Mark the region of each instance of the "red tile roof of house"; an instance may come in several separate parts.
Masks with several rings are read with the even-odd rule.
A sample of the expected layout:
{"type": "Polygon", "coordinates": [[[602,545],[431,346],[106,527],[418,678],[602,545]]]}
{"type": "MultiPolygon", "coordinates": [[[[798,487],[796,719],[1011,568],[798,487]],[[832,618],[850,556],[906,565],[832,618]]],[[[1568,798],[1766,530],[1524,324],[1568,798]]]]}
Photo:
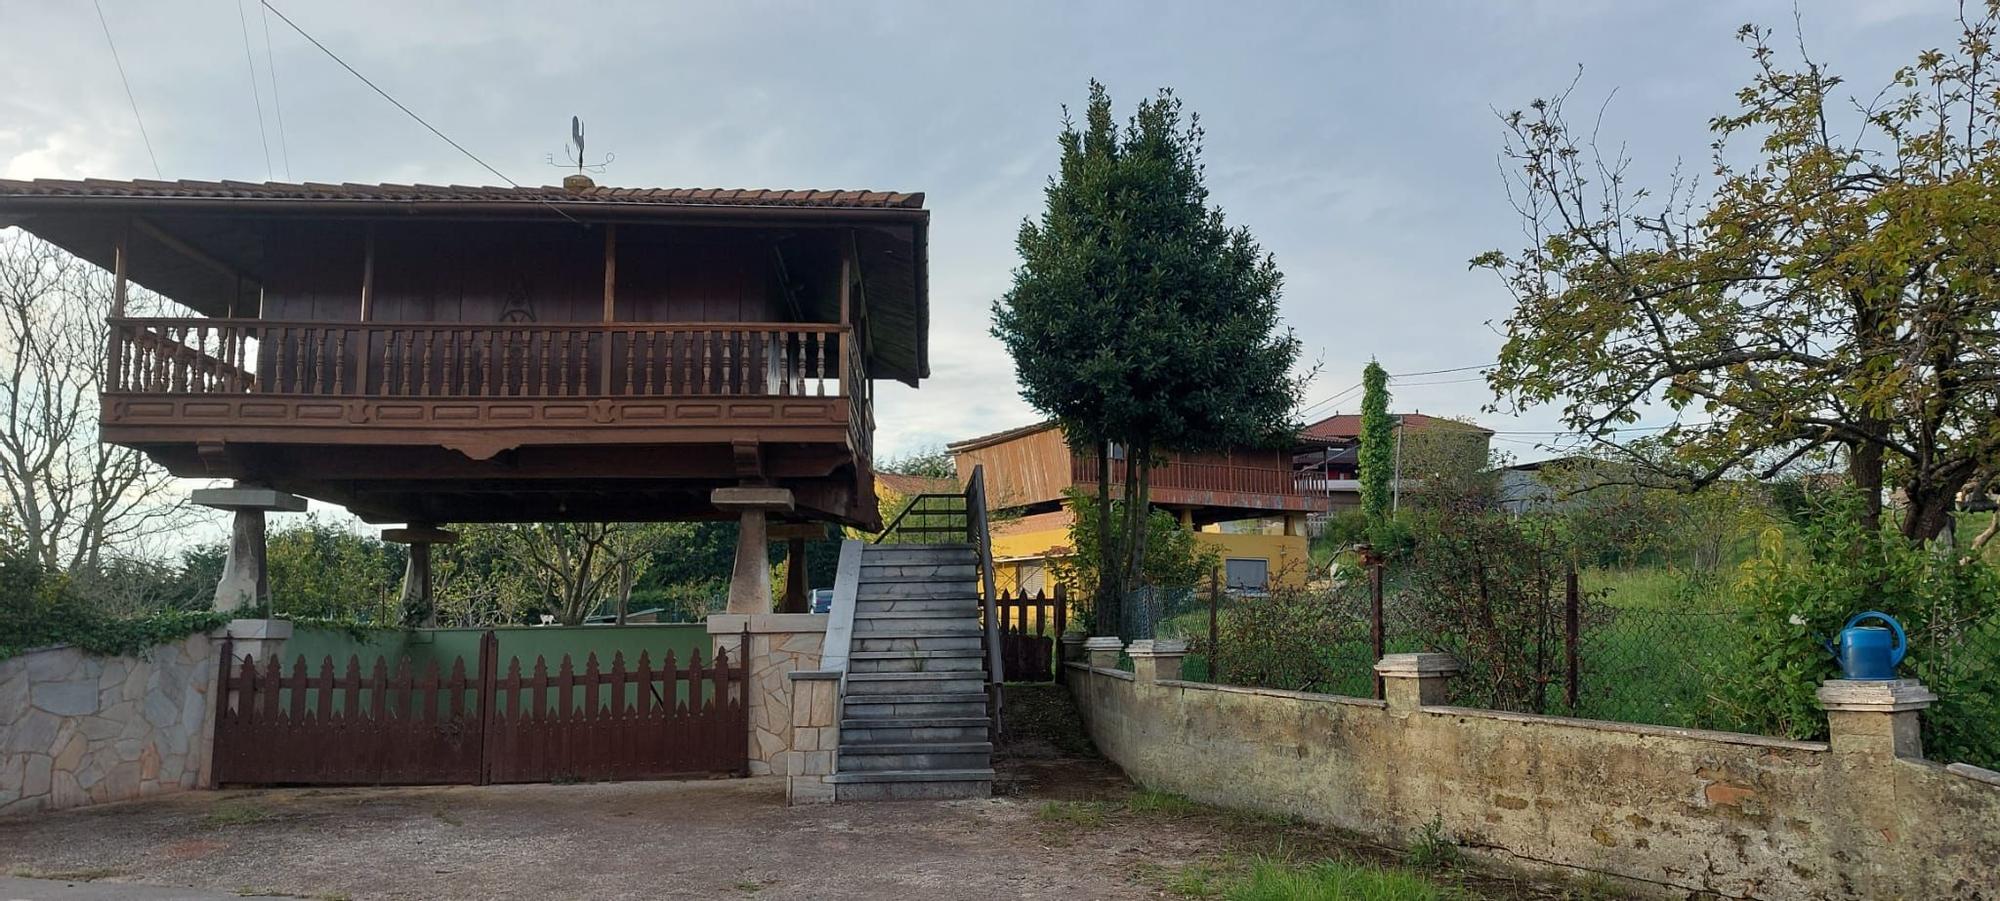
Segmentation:
{"type": "Polygon", "coordinates": [[[236,181],[63,179],[0,180],[0,196],[182,198],[265,200],[341,200],[394,202],[478,202],[648,203],[699,206],[735,206],[921,209],[924,199],[923,193],[852,190],[799,190],[590,187],[574,191],[560,186],[521,187],[251,182],[236,181]]]}
{"type": "MultiPolygon", "coordinates": [[[[1301,433],[1301,438],[1313,441],[1339,441],[1359,438],[1362,417],[1358,414],[1336,414],[1306,426],[1301,433]]],[[[1489,435],[1494,433],[1490,429],[1456,420],[1416,413],[1390,414],[1408,427],[1416,429],[1440,426],[1472,429],[1489,435]]]]}

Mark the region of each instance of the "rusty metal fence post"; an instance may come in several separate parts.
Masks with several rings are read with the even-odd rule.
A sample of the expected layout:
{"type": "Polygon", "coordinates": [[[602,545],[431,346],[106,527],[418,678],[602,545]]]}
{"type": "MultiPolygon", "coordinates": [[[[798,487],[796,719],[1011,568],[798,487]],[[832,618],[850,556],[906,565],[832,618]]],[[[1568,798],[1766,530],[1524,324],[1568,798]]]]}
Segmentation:
{"type": "Polygon", "coordinates": [[[1220,670],[1219,619],[1219,600],[1221,596],[1220,570],[1211,570],[1209,582],[1209,611],[1207,657],[1207,676],[1210,683],[1217,684],[1221,682],[1220,670]]]}
{"type": "Polygon", "coordinates": [[[1565,584],[1564,629],[1566,658],[1564,695],[1569,714],[1575,715],[1579,701],[1580,674],[1579,655],[1580,625],[1580,596],[1577,570],[1572,566],[1566,571],[1565,584]]]}
{"type": "MultiPolygon", "coordinates": [[[[1364,551],[1364,563],[1367,567],[1370,596],[1370,637],[1373,660],[1378,662],[1386,655],[1386,642],[1384,616],[1384,563],[1382,558],[1369,551],[1364,551]]],[[[1383,677],[1377,673],[1374,678],[1374,699],[1381,700],[1385,698],[1385,686],[1383,677]]]]}

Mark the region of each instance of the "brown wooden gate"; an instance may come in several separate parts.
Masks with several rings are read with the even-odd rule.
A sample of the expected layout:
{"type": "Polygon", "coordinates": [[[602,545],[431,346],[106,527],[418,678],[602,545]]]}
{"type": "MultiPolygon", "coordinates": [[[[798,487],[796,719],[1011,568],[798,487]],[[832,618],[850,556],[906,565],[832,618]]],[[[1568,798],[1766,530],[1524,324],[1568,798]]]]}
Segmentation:
{"type": "Polygon", "coordinates": [[[553,669],[538,655],[524,674],[521,658],[508,658],[503,677],[496,635],[485,634],[470,674],[462,656],[444,673],[434,659],[418,675],[405,657],[392,672],[388,660],[378,657],[365,675],[359,658],[351,656],[342,675],[328,656],[313,676],[304,657],[295,658],[288,676],[274,657],[261,667],[249,655],[237,660],[226,642],[215,737],[215,781],[228,784],[424,784],[663,778],[747,773],[746,634],[735,654],[720,649],[706,665],[697,650],[684,665],[668,650],[657,666],[646,652],[631,667],[619,653],[607,669],[590,653],[579,671],[568,654],[553,669]]]}
{"type": "Polygon", "coordinates": [[[1008,593],[1001,593],[995,607],[998,615],[1004,682],[1048,682],[1057,678],[1054,663],[1056,642],[1066,627],[1067,597],[1065,587],[1057,585],[1053,598],[1043,591],[1017,597],[1008,593]]]}

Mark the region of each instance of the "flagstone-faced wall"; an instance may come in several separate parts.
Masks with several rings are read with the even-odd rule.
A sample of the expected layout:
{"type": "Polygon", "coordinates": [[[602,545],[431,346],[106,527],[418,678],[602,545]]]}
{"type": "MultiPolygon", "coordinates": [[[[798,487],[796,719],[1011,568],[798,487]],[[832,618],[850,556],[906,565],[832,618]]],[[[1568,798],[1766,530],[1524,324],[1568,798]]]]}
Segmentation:
{"type": "Polygon", "coordinates": [[[787,775],[786,752],[792,748],[792,672],[819,669],[829,616],[822,614],[716,614],[707,618],[707,627],[715,649],[726,649],[733,661],[746,628],[749,635],[749,708],[750,730],[749,769],[751,775],[787,775]]]}
{"type": "Polygon", "coordinates": [[[195,788],[205,782],[212,733],[209,727],[218,643],[203,633],[162,645],[132,656],[94,657],[70,646],[41,649],[0,661],[0,815],[82,806],[195,788]]]}

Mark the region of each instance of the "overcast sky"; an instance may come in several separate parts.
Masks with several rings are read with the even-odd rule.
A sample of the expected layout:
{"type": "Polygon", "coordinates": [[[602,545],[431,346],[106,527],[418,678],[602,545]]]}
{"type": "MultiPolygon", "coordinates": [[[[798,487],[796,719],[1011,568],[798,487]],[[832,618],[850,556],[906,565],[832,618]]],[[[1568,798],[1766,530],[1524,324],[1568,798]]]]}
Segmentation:
{"type": "MultiPolygon", "coordinates": [[[[1495,166],[1502,133],[1494,114],[1563,89],[1583,66],[1576,108],[1594,108],[1611,92],[1603,134],[1628,143],[1639,179],[1652,180],[1682,158],[1704,168],[1709,117],[1728,110],[1751,65],[1732,33],[1746,21],[1792,30],[1792,5],[1772,2],[1148,3],[562,3],[273,0],[274,5],[393,95],[520,184],[555,183],[562,174],[542,161],[563,146],[572,113],[586,120],[590,149],[618,157],[598,183],[631,186],[895,189],[926,192],[933,215],[930,245],[933,377],[917,391],[890,385],[880,392],[878,447],[892,454],[1033,421],[1000,345],[987,334],[990,304],[1007,287],[1018,223],[1039,211],[1064,104],[1080,105],[1091,77],[1108,83],[1121,116],[1153,89],[1170,85],[1204,120],[1211,194],[1233,223],[1249,226],[1286,275],[1284,314],[1322,370],[1307,397],[1315,402],[1353,384],[1371,354],[1393,373],[1458,368],[1492,360],[1509,300],[1491,274],[1466,270],[1468,257],[1521,242],[1495,166]]],[[[493,184],[496,179],[410,120],[272,16],[268,19],[248,0],[101,0],[161,171],[169,178],[493,184]],[[263,138],[245,48],[246,24],[262,102],[263,138]]],[[[0,0],[0,176],[151,178],[153,170],[91,2],[84,0],[0,0]]],[[[1809,0],[1802,4],[1807,48],[1869,94],[1919,49],[1950,44],[1956,5],[1940,0],[1809,0]]],[[[1514,417],[1481,413],[1490,395],[1462,374],[1417,378],[1396,388],[1397,409],[1476,417],[1503,432],[1501,448],[1531,459],[1552,411],[1514,417]]],[[[1354,398],[1313,412],[1357,409],[1354,398]]]]}

